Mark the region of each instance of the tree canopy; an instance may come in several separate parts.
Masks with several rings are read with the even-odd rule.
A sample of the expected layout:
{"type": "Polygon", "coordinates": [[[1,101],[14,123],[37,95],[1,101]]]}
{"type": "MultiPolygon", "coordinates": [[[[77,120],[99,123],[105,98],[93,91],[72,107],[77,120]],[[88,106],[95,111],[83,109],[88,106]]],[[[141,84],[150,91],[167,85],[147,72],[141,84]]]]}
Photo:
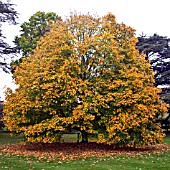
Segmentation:
{"type": "Polygon", "coordinates": [[[3,68],[4,71],[7,71],[7,64],[5,60],[6,60],[6,59],[9,55],[10,54],[16,53],[16,49],[15,48],[10,46],[9,44],[5,42],[5,38],[2,32],[2,23],[7,22],[10,24],[16,24],[17,14],[16,10],[13,8],[14,4],[9,1],[6,2],[0,1],[0,67],[3,68]]]}
{"type": "Polygon", "coordinates": [[[87,143],[89,134],[98,132],[98,142],[113,144],[119,146],[140,147],[161,142],[164,136],[159,125],[156,121],[157,116],[162,114],[166,111],[166,107],[159,98],[158,94],[160,90],[154,86],[154,75],[153,71],[143,55],[136,50],[136,44],[137,40],[134,35],[136,31],[122,23],[122,24],[117,23],[114,15],[110,13],[101,18],[90,15],[83,15],[74,13],[64,21],[57,22],[50,31],[38,42],[37,46],[32,55],[26,57],[17,69],[14,74],[18,87],[14,93],[9,88],[6,94],[6,100],[4,110],[5,114],[4,119],[9,130],[18,133],[24,133],[26,140],[30,142],[43,142],[47,143],[54,142],[58,139],[61,134],[72,129],[81,131],[83,141],[87,143]]]}

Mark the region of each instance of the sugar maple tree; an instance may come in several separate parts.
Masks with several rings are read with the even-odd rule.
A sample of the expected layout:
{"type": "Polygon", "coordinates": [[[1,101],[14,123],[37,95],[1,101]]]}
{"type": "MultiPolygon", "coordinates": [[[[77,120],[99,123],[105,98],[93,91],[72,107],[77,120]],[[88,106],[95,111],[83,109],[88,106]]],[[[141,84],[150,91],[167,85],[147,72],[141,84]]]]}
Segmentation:
{"type": "Polygon", "coordinates": [[[166,111],[166,107],[159,98],[158,93],[160,92],[158,88],[154,87],[154,74],[145,58],[137,51],[135,47],[137,39],[134,37],[135,31],[131,28],[123,24],[116,23],[115,16],[110,13],[101,18],[89,15],[81,15],[74,13],[67,20],[56,23],[49,33],[40,40],[32,56],[25,58],[16,71],[14,75],[18,87],[14,93],[9,89],[6,93],[6,99],[4,111],[5,113],[4,119],[9,130],[19,133],[24,133],[27,141],[32,142],[40,142],[49,143],[54,142],[66,131],[73,129],[81,131],[82,135],[82,141],[87,143],[89,134],[96,132],[98,133],[98,142],[110,144],[114,144],[118,146],[138,147],[161,142],[164,136],[159,126],[156,122],[156,116],[160,115],[166,111]]]}

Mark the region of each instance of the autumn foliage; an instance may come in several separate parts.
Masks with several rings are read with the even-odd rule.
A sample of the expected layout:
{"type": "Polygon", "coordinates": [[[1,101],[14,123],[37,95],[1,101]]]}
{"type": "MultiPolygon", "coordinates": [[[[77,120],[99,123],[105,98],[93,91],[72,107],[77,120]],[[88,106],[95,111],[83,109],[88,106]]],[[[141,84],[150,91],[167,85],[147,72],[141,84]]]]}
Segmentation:
{"type": "Polygon", "coordinates": [[[159,98],[158,93],[161,91],[153,85],[154,81],[154,74],[150,67],[150,65],[140,53],[136,50],[135,46],[137,41],[134,30],[124,24],[120,24],[116,22],[114,15],[108,14],[101,18],[89,15],[81,15],[74,13],[67,20],[56,23],[49,33],[39,41],[33,55],[25,58],[16,71],[14,75],[18,87],[15,92],[8,90],[6,94],[6,99],[4,111],[5,113],[4,119],[9,130],[19,133],[24,133],[27,141],[32,142],[39,142],[50,143],[54,142],[66,131],[73,129],[81,131],[83,141],[87,143],[89,134],[98,133],[98,138],[97,142],[101,143],[114,144],[117,146],[132,147],[138,147],[161,142],[164,136],[159,126],[156,122],[156,118],[166,111],[166,107],[159,98]]]}

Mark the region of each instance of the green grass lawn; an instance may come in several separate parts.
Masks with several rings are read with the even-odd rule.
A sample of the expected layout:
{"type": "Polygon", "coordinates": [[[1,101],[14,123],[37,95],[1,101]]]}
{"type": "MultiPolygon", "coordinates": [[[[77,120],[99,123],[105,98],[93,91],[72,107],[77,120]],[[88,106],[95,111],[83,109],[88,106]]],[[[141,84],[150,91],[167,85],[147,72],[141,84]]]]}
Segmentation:
{"type": "Polygon", "coordinates": [[[164,142],[170,145],[170,134],[168,135],[164,138],[164,142]]]}
{"type": "Polygon", "coordinates": [[[166,170],[170,169],[170,157],[168,153],[160,155],[148,155],[138,156],[134,158],[131,158],[127,156],[120,156],[110,157],[96,158],[92,157],[92,158],[77,160],[67,162],[67,161],[63,162],[62,164],[54,162],[51,162],[39,161],[34,158],[30,158],[26,157],[6,155],[6,156],[1,155],[0,160],[0,169],[27,170],[32,170],[30,169],[39,170],[57,169],[60,170],[80,170],[78,169],[85,170],[137,170],[166,170]]]}
{"type": "MultiPolygon", "coordinates": [[[[170,151],[166,153],[148,154],[130,155],[128,154],[123,156],[121,155],[116,155],[105,157],[107,156],[99,157],[95,157],[83,158],[75,160],[68,160],[60,161],[56,159],[50,161],[48,160],[39,160],[39,159],[32,156],[26,156],[28,155],[23,156],[12,154],[6,153],[2,153],[0,149],[0,170],[53,170],[57,170],[55,169],[62,170],[166,170],[170,169],[170,151]]],[[[9,134],[5,133],[0,133],[0,147],[4,144],[11,143],[16,143],[20,141],[21,137],[21,136],[17,137],[15,136],[11,137],[9,134]]],[[[64,137],[64,141],[65,140],[69,138],[70,138],[71,141],[75,139],[76,141],[76,136],[71,135],[67,138],[67,136],[64,137]]],[[[164,141],[169,144],[170,144],[170,136],[167,136],[164,141]]]]}
{"type": "Polygon", "coordinates": [[[11,143],[15,144],[13,143],[18,143],[22,140],[22,136],[21,135],[17,136],[7,133],[4,133],[0,132],[0,145],[7,144],[11,144],[9,143],[13,144],[11,143]]]}

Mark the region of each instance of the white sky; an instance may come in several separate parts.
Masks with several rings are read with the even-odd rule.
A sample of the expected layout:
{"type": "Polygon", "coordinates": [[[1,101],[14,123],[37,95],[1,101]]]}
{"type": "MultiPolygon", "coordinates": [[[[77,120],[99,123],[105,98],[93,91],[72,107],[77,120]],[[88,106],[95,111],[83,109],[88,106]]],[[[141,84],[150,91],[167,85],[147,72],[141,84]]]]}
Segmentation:
{"type": "MultiPolygon", "coordinates": [[[[18,12],[20,14],[18,22],[20,24],[29,19],[35,12],[39,11],[50,12],[54,12],[58,15],[64,17],[69,15],[71,11],[75,11],[79,12],[84,13],[96,14],[100,16],[107,14],[108,12],[112,12],[116,17],[118,22],[123,22],[128,25],[136,29],[137,36],[143,32],[147,35],[152,35],[156,33],[160,35],[170,37],[170,0],[12,0],[13,3],[17,5],[15,8],[18,12]]],[[[19,34],[20,25],[16,26],[6,26],[5,24],[4,28],[5,32],[4,33],[8,39],[8,42],[11,43],[15,36],[19,34]]],[[[4,100],[3,89],[4,85],[11,86],[11,75],[8,75],[0,71],[0,95],[4,100]]]]}

